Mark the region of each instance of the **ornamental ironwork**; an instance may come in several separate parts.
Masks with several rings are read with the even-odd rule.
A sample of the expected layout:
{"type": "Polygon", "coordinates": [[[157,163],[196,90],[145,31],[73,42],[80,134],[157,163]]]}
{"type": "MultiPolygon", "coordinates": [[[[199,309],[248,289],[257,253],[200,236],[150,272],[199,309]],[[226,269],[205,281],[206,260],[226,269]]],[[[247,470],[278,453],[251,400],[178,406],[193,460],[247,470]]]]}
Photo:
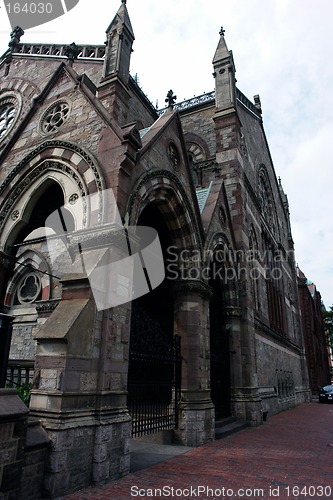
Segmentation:
{"type": "Polygon", "coordinates": [[[177,428],[180,397],[181,397],[181,352],[180,337],[166,332],[158,321],[152,317],[135,302],[132,302],[131,330],[128,389],[128,406],[132,419],[132,436],[139,436],[165,430],[177,428]]]}

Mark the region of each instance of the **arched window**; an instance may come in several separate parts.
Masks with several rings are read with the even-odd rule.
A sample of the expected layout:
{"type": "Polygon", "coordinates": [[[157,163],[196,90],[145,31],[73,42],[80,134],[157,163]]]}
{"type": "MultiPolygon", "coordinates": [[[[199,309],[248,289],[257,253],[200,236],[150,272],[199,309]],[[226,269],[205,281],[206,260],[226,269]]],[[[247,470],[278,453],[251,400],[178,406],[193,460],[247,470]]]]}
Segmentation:
{"type": "Polygon", "coordinates": [[[42,287],[41,278],[38,272],[30,271],[23,276],[18,284],[15,295],[14,300],[14,305],[21,304],[31,304],[36,301],[41,299],[42,291],[42,287]]]}
{"type": "Polygon", "coordinates": [[[255,231],[253,226],[251,224],[249,234],[249,251],[250,255],[249,257],[250,273],[251,293],[253,298],[253,302],[255,310],[258,311],[260,307],[259,296],[258,284],[260,276],[258,257],[258,245],[256,236],[255,231]]]}
{"type": "Polygon", "coordinates": [[[258,195],[261,208],[261,213],[269,228],[274,235],[277,235],[277,226],[275,205],[272,191],[269,179],[266,168],[262,165],[259,171],[258,182],[258,195]]]}

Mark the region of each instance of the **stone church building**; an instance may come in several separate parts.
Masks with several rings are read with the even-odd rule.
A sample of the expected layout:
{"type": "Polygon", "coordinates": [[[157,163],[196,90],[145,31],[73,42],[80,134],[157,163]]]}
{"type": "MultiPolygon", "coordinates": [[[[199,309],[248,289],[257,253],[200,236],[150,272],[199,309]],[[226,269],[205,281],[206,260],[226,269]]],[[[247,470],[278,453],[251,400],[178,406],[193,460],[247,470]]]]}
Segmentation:
{"type": "MultiPolygon", "coordinates": [[[[275,173],[263,126],[260,97],[249,100],[236,86],[234,61],[221,28],[213,61],[215,91],[177,104],[172,91],[168,92],[166,109],[156,110],[129,72],[134,34],[125,0],[107,29],[107,44],[98,46],[25,44],[22,30],[14,29],[9,48],[0,61],[0,311],[13,320],[8,368],[29,370],[33,377],[28,420],[40,422],[51,441],[44,471],[43,492],[50,497],[120,477],[129,471],[131,436],[170,430],[176,442],[195,447],[214,439],[216,422],[231,415],[253,427],[262,423],[263,418],[309,400],[309,387],[298,301],[297,280],[287,198],[275,173]],[[82,258],[82,247],[92,252],[99,264],[110,250],[113,261],[125,258],[127,249],[121,234],[141,225],[156,230],[164,260],[165,278],[159,286],[149,286],[141,297],[107,308],[98,308],[82,258]],[[105,192],[112,190],[120,215],[109,218],[105,192]],[[51,214],[58,214],[58,223],[51,214]]],[[[129,282],[120,275],[109,276],[104,276],[121,296],[129,282]]],[[[140,238],[134,231],[126,237],[135,246],[140,238]]],[[[143,262],[145,276],[150,262],[143,262]]]]}

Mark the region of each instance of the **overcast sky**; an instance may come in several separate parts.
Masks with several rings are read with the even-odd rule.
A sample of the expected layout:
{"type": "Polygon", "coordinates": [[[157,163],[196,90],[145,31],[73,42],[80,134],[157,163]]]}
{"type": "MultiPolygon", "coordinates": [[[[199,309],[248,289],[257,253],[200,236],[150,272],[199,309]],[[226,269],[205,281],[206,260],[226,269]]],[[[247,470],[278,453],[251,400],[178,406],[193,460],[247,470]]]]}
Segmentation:
{"type": "MultiPolygon", "coordinates": [[[[172,88],[180,101],[215,89],[211,63],[219,38],[219,29],[223,26],[228,47],[233,51],[238,87],[251,100],[256,93],[261,97],[264,123],[277,175],[281,177],[283,186],[289,198],[292,226],[297,261],[303,271],[317,286],[327,307],[333,304],[333,207],[332,184],[333,156],[333,51],[332,34],[333,0],[212,0],[203,2],[199,0],[169,0],[165,2],[154,0],[128,0],[127,5],[136,39],[132,56],[131,73],[138,75],[140,85],[154,105],[158,102],[162,108],[167,91],[172,88]]],[[[69,43],[104,44],[105,30],[122,2],[114,0],[80,0],[79,4],[69,13],[49,23],[27,30],[21,41],[43,43],[69,43]]],[[[0,0],[0,52],[7,50],[11,28],[0,0]]]]}

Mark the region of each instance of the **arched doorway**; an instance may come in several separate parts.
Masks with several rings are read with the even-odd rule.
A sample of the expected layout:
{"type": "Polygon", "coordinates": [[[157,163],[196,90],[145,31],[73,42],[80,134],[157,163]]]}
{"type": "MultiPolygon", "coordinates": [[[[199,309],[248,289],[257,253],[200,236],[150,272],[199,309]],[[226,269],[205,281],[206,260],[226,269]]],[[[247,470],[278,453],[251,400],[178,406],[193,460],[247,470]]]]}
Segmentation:
{"type": "MultiPolygon", "coordinates": [[[[46,182],[36,194],[30,204],[31,205],[28,209],[20,228],[16,230],[16,234],[13,247],[17,249],[26,240],[32,239],[34,231],[45,227],[46,219],[54,212],[60,209],[65,204],[63,191],[59,184],[55,180],[46,181],[46,182]]],[[[69,231],[74,229],[74,224],[72,223],[68,229],[69,231]]],[[[66,223],[69,218],[70,217],[66,217],[66,223]]]]}
{"type": "MultiPolygon", "coordinates": [[[[133,425],[132,432],[133,436],[146,434],[174,428],[177,420],[177,396],[180,389],[180,345],[179,338],[174,336],[173,322],[174,308],[172,285],[166,268],[166,278],[156,289],[132,302],[130,349],[128,377],[128,403],[133,425]]],[[[145,207],[138,220],[138,225],[152,227],[158,232],[165,262],[167,250],[171,245],[171,238],[162,214],[157,203],[152,202],[145,207]]]]}
{"type": "Polygon", "coordinates": [[[13,207],[12,215],[20,212],[17,222],[15,216],[9,219],[13,223],[7,233],[7,238],[4,242],[5,250],[12,260],[13,266],[6,283],[6,291],[3,302],[8,312],[13,318],[11,341],[8,364],[9,368],[7,377],[10,384],[31,383],[33,378],[33,374],[37,345],[35,334],[39,327],[39,309],[45,307],[46,302],[50,301],[50,308],[47,314],[51,313],[53,307],[61,297],[61,290],[59,274],[53,267],[48,248],[47,237],[57,232],[57,228],[45,223],[52,213],[61,209],[67,223],[67,231],[74,230],[74,219],[70,213],[65,214],[63,206],[65,201],[64,193],[61,184],[52,178],[46,178],[40,184],[28,194],[17,200],[17,205],[13,207]],[[22,332],[24,332],[24,342],[22,342],[22,332]]]}
{"type": "Polygon", "coordinates": [[[209,282],[212,292],[209,309],[210,317],[210,375],[211,397],[213,403],[215,407],[215,416],[216,420],[226,417],[231,416],[231,407],[230,400],[231,394],[230,387],[231,383],[230,368],[230,351],[229,332],[227,328],[226,315],[226,303],[224,286],[220,276],[223,269],[214,261],[211,266],[211,277],[209,282]]]}

